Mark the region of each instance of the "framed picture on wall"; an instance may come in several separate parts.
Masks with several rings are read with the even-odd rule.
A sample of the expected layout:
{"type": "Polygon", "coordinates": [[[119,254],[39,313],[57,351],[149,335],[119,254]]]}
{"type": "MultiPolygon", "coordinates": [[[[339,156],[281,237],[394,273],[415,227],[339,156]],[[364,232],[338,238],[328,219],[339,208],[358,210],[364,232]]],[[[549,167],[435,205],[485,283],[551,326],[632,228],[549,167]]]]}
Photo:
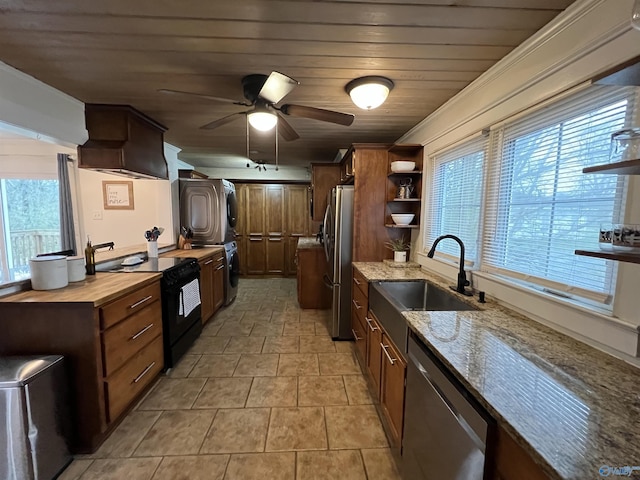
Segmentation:
{"type": "Polygon", "coordinates": [[[103,191],[103,197],[104,209],[127,210],[133,210],[134,208],[133,181],[102,181],[103,191]]]}

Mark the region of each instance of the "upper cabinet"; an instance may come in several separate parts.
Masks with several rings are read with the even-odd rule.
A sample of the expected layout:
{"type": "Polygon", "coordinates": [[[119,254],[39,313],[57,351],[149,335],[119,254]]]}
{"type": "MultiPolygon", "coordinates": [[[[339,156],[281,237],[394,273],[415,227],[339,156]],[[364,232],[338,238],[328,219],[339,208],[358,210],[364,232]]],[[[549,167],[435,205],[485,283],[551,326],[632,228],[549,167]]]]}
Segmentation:
{"type": "Polygon", "coordinates": [[[312,179],[311,188],[310,207],[311,219],[314,221],[323,221],[323,217],[327,206],[328,195],[332,188],[333,188],[341,182],[342,165],[335,163],[312,163],[312,179]]]}

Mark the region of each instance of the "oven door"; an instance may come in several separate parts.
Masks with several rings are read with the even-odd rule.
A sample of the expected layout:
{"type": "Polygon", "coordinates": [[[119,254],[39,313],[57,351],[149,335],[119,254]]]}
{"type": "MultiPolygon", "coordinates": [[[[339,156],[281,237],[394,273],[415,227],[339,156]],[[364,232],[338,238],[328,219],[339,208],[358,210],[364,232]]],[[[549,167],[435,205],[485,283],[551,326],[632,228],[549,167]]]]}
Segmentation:
{"type": "Polygon", "coordinates": [[[163,310],[162,312],[165,342],[171,345],[175,344],[194,324],[201,322],[201,304],[197,306],[186,315],[182,303],[182,287],[188,284],[195,279],[199,279],[199,273],[197,272],[182,279],[174,285],[163,285],[161,294],[162,298],[163,310]]]}

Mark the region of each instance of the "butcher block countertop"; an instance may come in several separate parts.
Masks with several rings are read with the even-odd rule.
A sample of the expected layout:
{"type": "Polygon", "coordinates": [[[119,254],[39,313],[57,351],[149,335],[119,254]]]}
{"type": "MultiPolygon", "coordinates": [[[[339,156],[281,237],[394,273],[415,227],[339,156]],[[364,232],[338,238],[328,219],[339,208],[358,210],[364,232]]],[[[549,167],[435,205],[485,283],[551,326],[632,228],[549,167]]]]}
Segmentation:
{"type": "Polygon", "coordinates": [[[207,247],[197,248],[182,250],[173,250],[159,255],[162,257],[187,258],[195,258],[201,260],[210,256],[214,254],[219,253],[224,254],[224,246],[220,245],[221,246],[207,247]]]}
{"type": "MultiPolygon", "coordinates": [[[[640,437],[638,430],[640,415],[640,370],[624,362],[492,302],[478,304],[475,299],[450,292],[459,298],[480,308],[476,311],[406,311],[402,313],[409,327],[465,387],[535,460],[552,479],[594,479],[606,476],[599,473],[600,468],[632,466],[640,465],[640,437]]],[[[383,263],[371,262],[353,264],[368,281],[428,280],[447,290],[452,282],[418,269],[404,269],[390,268],[383,263]]]]}
{"type": "Polygon", "coordinates": [[[31,303],[35,302],[48,303],[92,303],[94,307],[99,307],[125,294],[138,289],[161,278],[161,273],[141,273],[129,274],[99,272],[92,276],[88,275],[84,281],[71,283],[66,287],[58,289],[42,291],[32,290],[22,292],[0,298],[1,303],[31,303]]]}

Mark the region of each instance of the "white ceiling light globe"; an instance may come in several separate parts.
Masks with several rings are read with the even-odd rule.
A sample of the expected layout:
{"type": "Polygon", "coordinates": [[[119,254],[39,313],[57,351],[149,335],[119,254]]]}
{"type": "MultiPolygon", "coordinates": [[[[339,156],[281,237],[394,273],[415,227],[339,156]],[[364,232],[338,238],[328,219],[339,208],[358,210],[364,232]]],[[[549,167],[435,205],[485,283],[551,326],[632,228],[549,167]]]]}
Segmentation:
{"type": "Polygon", "coordinates": [[[346,92],[349,94],[354,104],[361,109],[370,110],[377,108],[384,103],[394,85],[392,81],[386,77],[374,76],[368,76],[355,79],[349,82],[345,87],[346,92]]]}
{"type": "Polygon", "coordinates": [[[277,123],[277,116],[272,113],[261,111],[256,111],[248,114],[248,120],[251,126],[260,131],[266,132],[274,128],[277,123]]]}

